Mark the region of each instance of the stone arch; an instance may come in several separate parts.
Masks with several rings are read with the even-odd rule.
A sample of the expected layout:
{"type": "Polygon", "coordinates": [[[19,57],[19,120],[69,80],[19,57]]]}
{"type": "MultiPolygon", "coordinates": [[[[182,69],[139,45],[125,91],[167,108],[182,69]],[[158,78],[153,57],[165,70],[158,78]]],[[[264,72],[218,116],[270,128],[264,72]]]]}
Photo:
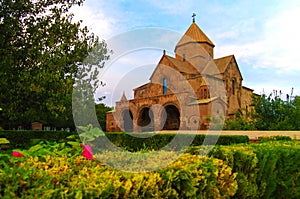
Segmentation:
{"type": "Polygon", "coordinates": [[[180,126],[180,112],[176,105],[172,104],[167,104],[164,106],[166,115],[165,124],[164,122],[162,130],[179,130],[180,126]]]}
{"type": "Polygon", "coordinates": [[[129,110],[131,109],[124,109],[122,112],[123,126],[123,130],[126,132],[133,132],[133,115],[131,111],[129,110]]]}
{"type": "Polygon", "coordinates": [[[147,132],[154,131],[154,115],[152,109],[148,108],[150,107],[144,106],[146,107],[141,108],[138,114],[137,124],[142,132],[147,132]]]}

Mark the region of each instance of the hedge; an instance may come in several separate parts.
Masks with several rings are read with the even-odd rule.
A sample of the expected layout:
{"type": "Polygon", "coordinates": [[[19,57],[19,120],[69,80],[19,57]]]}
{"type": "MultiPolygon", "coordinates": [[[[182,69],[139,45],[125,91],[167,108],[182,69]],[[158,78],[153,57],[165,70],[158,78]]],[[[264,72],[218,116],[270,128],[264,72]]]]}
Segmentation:
{"type": "MultiPolygon", "coordinates": [[[[300,198],[300,145],[298,141],[292,141],[288,142],[284,141],[270,141],[266,143],[246,145],[224,146],[217,146],[211,150],[210,155],[215,158],[221,159],[233,169],[237,174],[238,189],[234,197],[235,198],[300,198]]],[[[198,154],[200,150],[199,147],[194,147],[187,152],[194,154],[198,154]]]]}
{"type": "MultiPolygon", "coordinates": [[[[228,146],[215,146],[210,152],[208,157],[199,156],[199,152],[202,147],[193,146],[174,163],[159,170],[145,173],[131,173],[115,170],[95,160],[90,161],[85,159],[81,156],[82,150],[77,142],[58,143],[45,141],[26,150],[19,151],[25,154],[25,158],[15,158],[8,154],[0,154],[0,198],[91,198],[182,198],[300,198],[300,143],[296,141],[271,141],[259,144],[243,144],[228,146]]],[[[167,158],[177,153],[173,151],[159,151],[160,158],[167,158]]],[[[115,162],[122,163],[125,169],[128,165],[117,152],[115,162]]],[[[147,166],[153,167],[159,163],[157,158],[147,166]]]]}
{"type": "Polygon", "coordinates": [[[36,144],[41,140],[56,141],[62,140],[71,135],[77,135],[79,134],[73,132],[59,131],[46,131],[26,130],[22,130],[18,131],[14,130],[3,130],[5,131],[0,131],[0,138],[6,138],[10,143],[10,148],[28,148],[36,144]]]}
{"type": "MultiPolygon", "coordinates": [[[[177,136],[174,134],[160,134],[138,133],[106,133],[107,138],[116,145],[126,149],[130,151],[149,150],[158,150],[165,146],[173,140],[175,136],[178,141],[174,146],[169,146],[173,149],[181,150],[182,140],[187,139],[192,141],[191,146],[197,146],[201,145],[206,138],[206,144],[215,144],[216,140],[218,145],[228,145],[242,143],[248,143],[249,141],[248,136],[229,136],[223,135],[219,136],[211,135],[205,135],[199,134],[195,135],[181,134],[177,136]],[[143,137],[149,137],[147,138],[141,138],[143,137]],[[191,136],[195,136],[194,138],[191,136]]],[[[0,131],[0,138],[6,138],[10,143],[10,148],[28,148],[36,144],[41,140],[54,141],[58,141],[62,140],[71,135],[73,135],[79,139],[77,132],[55,131],[0,131]]]]}
{"type": "MultiPolygon", "coordinates": [[[[169,166],[157,171],[142,173],[131,173],[114,170],[106,166],[95,160],[87,160],[77,154],[76,156],[67,156],[71,148],[66,146],[63,150],[63,142],[54,149],[52,154],[47,145],[42,145],[29,149],[23,158],[14,158],[4,154],[0,155],[0,197],[3,198],[227,198],[234,195],[237,189],[236,174],[221,160],[213,158],[203,157],[187,154],[183,154],[179,159],[169,166]],[[65,155],[56,154],[55,151],[63,151],[65,155]],[[42,150],[48,150],[48,154],[41,153],[42,150]]],[[[173,152],[161,152],[161,155],[169,155],[173,152]]],[[[73,152],[79,150],[75,147],[73,152]]],[[[154,160],[152,164],[157,164],[154,160]]]]}
{"type": "Polygon", "coordinates": [[[204,140],[206,139],[205,143],[208,145],[212,144],[223,145],[229,145],[243,143],[249,143],[249,139],[248,136],[235,136],[237,135],[232,136],[222,135],[218,136],[214,135],[207,135],[199,134],[195,135],[183,134],[179,134],[177,137],[176,134],[164,134],[130,133],[106,133],[106,136],[112,143],[129,151],[149,150],[158,150],[162,148],[168,144],[176,137],[177,141],[174,145],[168,146],[173,149],[179,150],[183,147],[181,142],[185,139],[192,141],[191,146],[198,146],[202,145],[204,140]],[[148,138],[142,138],[146,136],[148,138]]]}

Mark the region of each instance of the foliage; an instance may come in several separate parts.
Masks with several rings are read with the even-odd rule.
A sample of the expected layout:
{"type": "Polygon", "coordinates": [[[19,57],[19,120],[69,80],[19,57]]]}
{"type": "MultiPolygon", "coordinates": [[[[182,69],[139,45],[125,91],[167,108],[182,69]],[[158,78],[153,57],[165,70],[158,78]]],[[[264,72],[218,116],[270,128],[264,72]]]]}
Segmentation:
{"type": "Polygon", "coordinates": [[[222,129],[227,130],[256,130],[255,125],[252,119],[247,115],[245,116],[240,113],[236,113],[234,119],[229,119],[225,120],[224,128],[222,129]]]}
{"type": "Polygon", "coordinates": [[[247,112],[244,116],[240,113],[236,114],[234,119],[227,119],[225,122],[224,129],[229,130],[300,130],[300,96],[293,97],[287,96],[287,100],[283,100],[280,93],[279,96],[275,90],[273,94],[272,92],[269,96],[264,95],[260,96],[253,96],[253,101],[252,105],[253,109],[251,112],[247,112]]]}
{"type": "Polygon", "coordinates": [[[267,97],[265,94],[260,97],[254,98],[253,102],[255,109],[253,117],[255,125],[258,130],[300,130],[300,97],[297,96],[293,99],[289,99],[289,98],[285,101],[281,99],[279,95],[276,95],[276,91],[275,94],[271,94],[267,97]]]}
{"type": "Polygon", "coordinates": [[[281,140],[286,141],[290,141],[293,139],[289,136],[260,136],[262,137],[258,137],[260,143],[266,142],[269,141],[277,141],[281,140]]]}
{"type": "Polygon", "coordinates": [[[5,138],[11,143],[9,144],[11,148],[28,148],[35,144],[43,140],[46,141],[56,141],[65,140],[68,136],[73,135],[77,136],[78,138],[77,134],[74,134],[74,132],[59,131],[11,131],[5,130],[7,131],[0,131],[0,137],[5,138]]]}
{"type": "MultiPolygon", "coordinates": [[[[210,157],[199,156],[200,147],[194,147],[171,164],[158,170],[144,173],[132,173],[115,170],[95,160],[88,160],[81,156],[82,149],[77,142],[60,143],[43,141],[27,150],[13,150],[24,154],[24,157],[13,157],[8,154],[0,154],[0,197],[7,198],[28,198],[32,197],[41,198],[158,198],[277,198],[300,198],[300,166],[298,162],[300,155],[300,145],[298,141],[271,141],[259,144],[248,145],[244,144],[228,146],[215,146],[210,152],[210,157]]],[[[175,153],[171,151],[159,151],[159,158],[168,158],[175,153]]],[[[113,159],[126,168],[126,162],[117,152],[113,159]]],[[[147,166],[154,167],[158,164],[156,158],[147,166]]]]}
{"type": "MultiPolygon", "coordinates": [[[[17,1],[5,0],[0,2],[0,98],[1,116],[0,125],[6,129],[10,129],[20,125],[26,126],[32,122],[37,121],[50,126],[63,127],[69,127],[73,126],[72,113],[72,95],[74,80],[75,76],[78,72],[80,65],[87,65],[85,58],[90,54],[95,54],[95,46],[98,51],[100,60],[104,61],[108,58],[106,46],[105,42],[100,40],[88,31],[87,27],[81,27],[81,22],[76,23],[72,22],[73,16],[70,12],[70,8],[76,5],[82,5],[83,0],[36,0],[38,1],[27,0],[17,1]]],[[[94,66],[103,67],[103,61],[94,66]]]]}
{"type": "Polygon", "coordinates": [[[295,141],[286,142],[286,141],[270,141],[265,143],[248,145],[224,146],[217,146],[212,150],[210,155],[216,158],[224,160],[233,170],[233,172],[237,172],[238,189],[234,197],[239,198],[299,198],[300,194],[300,167],[298,159],[300,158],[300,147],[299,142],[295,141]]]}
{"type": "MultiPolygon", "coordinates": [[[[97,103],[95,107],[95,109],[97,117],[98,120],[101,128],[105,133],[106,131],[106,113],[111,110],[112,110],[112,108],[107,106],[103,103],[97,103]]],[[[104,98],[99,98],[98,101],[100,102],[105,98],[103,97],[104,98]]]]}
{"type": "Polygon", "coordinates": [[[149,150],[158,150],[164,147],[169,148],[169,150],[180,150],[187,146],[182,146],[181,147],[182,143],[188,143],[179,141],[185,139],[192,140],[191,145],[194,146],[199,146],[203,144],[204,140],[206,145],[215,145],[213,144],[222,145],[228,145],[240,143],[248,143],[249,141],[248,136],[232,136],[222,135],[218,136],[214,135],[210,135],[196,134],[198,135],[181,134],[176,136],[176,134],[159,134],[143,133],[139,133],[135,135],[135,133],[106,133],[106,135],[111,142],[118,146],[130,151],[139,151],[146,148],[149,150]],[[174,145],[166,147],[175,137],[179,140],[174,145]]]}
{"type": "Polygon", "coordinates": [[[10,142],[5,138],[0,138],[0,144],[9,144],[10,142]]]}
{"type": "MultiPolygon", "coordinates": [[[[26,198],[30,197],[45,198],[197,198],[226,198],[234,195],[237,189],[236,175],[222,160],[185,154],[172,164],[163,169],[146,173],[127,173],[111,169],[110,167],[106,166],[95,160],[87,160],[78,155],[78,149],[69,147],[61,144],[57,145],[48,143],[48,147],[42,144],[33,147],[26,151],[22,151],[26,156],[22,158],[10,157],[6,154],[0,154],[0,196],[12,198],[26,198]]],[[[162,155],[168,155],[166,151],[162,155]]],[[[157,163],[154,160],[153,165],[157,163]]]]}
{"type": "Polygon", "coordinates": [[[90,142],[92,142],[97,138],[101,136],[103,136],[105,135],[103,131],[100,129],[96,127],[95,129],[90,123],[89,125],[85,126],[80,126],[76,127],[81,131],[79,134],[79,136],[84,144],[86,144],[90,142]]]}

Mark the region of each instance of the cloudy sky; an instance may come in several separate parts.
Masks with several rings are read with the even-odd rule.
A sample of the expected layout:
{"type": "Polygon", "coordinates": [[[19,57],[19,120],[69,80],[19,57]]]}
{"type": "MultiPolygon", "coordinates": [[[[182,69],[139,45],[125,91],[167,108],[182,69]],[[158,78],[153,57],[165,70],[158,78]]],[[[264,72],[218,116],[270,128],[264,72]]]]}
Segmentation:
{"type": "Polygon", "coordinates": [[[113,58],[113,62],[108,65],[102,72],[101,79],[106,82],[106,86],[99,89],[97,96],[107,95],[105,102],[109,105],[114,105],[114,101],[119,99],[124,90],[128,99],[133,97],[132,89],[142,84],[147,83],[155,66],[162,55],[162,49],[166,49],[171,56],[174,46],[168,50],[169,45],[174,45],[178,40],[179,36],[183,35],[192,22],[192,14],[196,13],[196,23],[215,44],[214,52],[216,58],[228,55],[234,54],[236,58],[243,77],[243,85],[253,89],[257,93],[270,93],[273,89],[280,90],[284,93],[290,93],[294,87],[294,95],[300,95],[300,66],[299,62],[300,30],[299,22],[300,18],[300,0],[233,0],[229,1],[223,0],[138,0],[117,0],[113,1],[101,0],[86,0],[83,6],[77,7],[72,10],[75,15],[74,20],[82,19],[84,25],[101,38],[107,41],[114,41],[123,38],[123,43],[144,39],[146,45],[142,49],[140,45],[128,47],[120,51],[112,49],[116,53],[113,58]],[[148,41],[159,39],[163,41],[169,41],[167,45],[159,46],[148,41]],[[147,32],[161,29],[162,35],[147,32]],[[120,37],[123,33],[126,37],[120,37]]]}

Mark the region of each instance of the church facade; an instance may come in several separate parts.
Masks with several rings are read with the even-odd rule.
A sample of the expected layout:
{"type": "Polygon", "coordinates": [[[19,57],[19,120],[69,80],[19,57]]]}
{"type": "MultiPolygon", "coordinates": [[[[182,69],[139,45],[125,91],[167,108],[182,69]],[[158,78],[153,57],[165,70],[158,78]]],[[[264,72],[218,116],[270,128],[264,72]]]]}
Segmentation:
{"type": "Polygon", "coordinates": [[[251,102],[253,90],[242,85],[243,78],[234,55],[230,55],[214,59],[214,44],[198,26],[194,19],[191,25],[179,41],[175,47],[175,57],[169,56],[164,50],[160,60],[150,78],[149,83],[140,86],[134,89],[134,99],[127,99],[125,95],[116,103],[115,110],[111,111],[106,114],[106,130],[109,132],[118,132],[122,131],[129,132],[157,131],[164,130],[196,130],[207,129],[213,125],[213,120],[217,118],[223,120],[227,117],[233,117],[236,112],[243,113],[247,111],[251,102]]]}

